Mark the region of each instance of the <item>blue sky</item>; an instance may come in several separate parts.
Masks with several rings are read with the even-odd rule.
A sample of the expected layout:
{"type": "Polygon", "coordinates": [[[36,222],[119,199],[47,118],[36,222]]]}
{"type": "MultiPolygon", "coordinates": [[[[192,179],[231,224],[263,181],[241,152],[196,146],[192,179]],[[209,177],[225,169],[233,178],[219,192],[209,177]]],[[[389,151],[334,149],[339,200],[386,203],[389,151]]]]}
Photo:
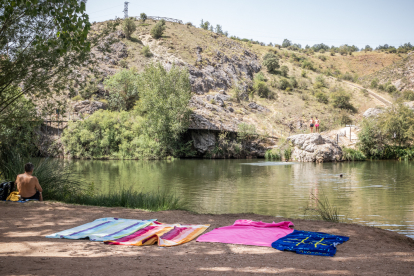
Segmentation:
{"type": "MultiPolygon", "coordinates": [[[[299,43],[303,47],[307,44],[312,45],[318,43],[339,46],[345,44],[355,45],[361,48],[368,44],[372,47],[385,44],[397,46],[407,42],[414,44],[414,0],[395,0],[391,1],[375,0],[350,0],[346,1],[304,0],[286,1],[272,0],[211,0],[205,1],[191,0],[154,0],[150,1],[134,0],[129,0],[129,16],[138,16],[143,11],[149,16],[160,16],[180,19],[184,22],[191,22],[199,27],[201,19],[206,20],[215,25],[219,24],[231,35],[257,40],[267,43],[271,42],[281,44],[285,37],[295,43],[299,43]]],[[[90,17],[90,21],[103,21],[123,16],[124,1],[116,0],[88,0],[86,10],[90,17]]]]}

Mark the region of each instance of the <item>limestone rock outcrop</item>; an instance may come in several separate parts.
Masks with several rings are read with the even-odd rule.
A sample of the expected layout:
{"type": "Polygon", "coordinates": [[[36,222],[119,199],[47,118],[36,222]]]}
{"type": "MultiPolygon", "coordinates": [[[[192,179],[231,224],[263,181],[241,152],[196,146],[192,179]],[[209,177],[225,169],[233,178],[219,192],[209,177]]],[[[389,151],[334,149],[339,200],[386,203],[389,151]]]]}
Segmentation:
{"type": "Polygon", "coordinates": [[[376,108],[370,108],[366,110],[363,114],[364,118],[376,117],[380,114],[384,112],[384,109],[376,108]]]}
{"type": "Polygon", "coordinates": [[[294,135],[287,138],[287,140],[291,142],[293,146],[292,157],[291,155],[292,160],[303,162],[328,162],[341,161],[342,157],[342,149],[332,140],[319,134],[318,132],[313,134],[304,134],[294,135]]]}
{"type": "Polygon", "coordinates": [[[98,101],[94,101],[84,100],[85,101],[81,101],[74,104],[73,108],[75,112],[85,114],[83,113],[92,114],[95,112],[100,109],[106,109],[106,107],[104,103],[98,101]]]}

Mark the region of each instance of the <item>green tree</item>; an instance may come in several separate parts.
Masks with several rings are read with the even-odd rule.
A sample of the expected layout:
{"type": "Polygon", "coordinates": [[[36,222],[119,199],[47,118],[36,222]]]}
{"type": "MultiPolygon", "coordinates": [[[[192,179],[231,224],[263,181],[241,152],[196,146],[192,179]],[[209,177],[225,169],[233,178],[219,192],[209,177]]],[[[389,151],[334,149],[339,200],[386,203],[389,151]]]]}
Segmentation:
{"type": "Polygon", "coordinates": [[[131,110],[134,106],[139,97],[137,85],[138,74],[133,70],[123,69],[114,75],[104,80],[105,89],[109,90],[108,103],[110,109],[119,111],[124,110],[131,110]]]}
{"type": "Polygon", "coordinates": [[[5,114],[12,114],[5,111],[22,98],[23,95],[40,99],[45,98],[53,93],[58,93],[69,87],[73,87],[73,83],[80,80],[77,74],[72,73],[89,60],[90,44],[87,37],[90,26],[88,16],[85,12],[85,3],[77,0],[54,1],[50,0],[16,0],[14,1],[1,1],[0,6],[0,51],[1,55],[0,62],[0,121],[9,120],[5,114]]]}
{"type": "Polygon", "coordinates": [[[371,82],[370,87],[373,88],[377,88],[378,86],[379,80],[376,78],[374,78],[371,82]]]}
{"type": "Polygon", "coordinates": [[[290,40],[286,39],[285,38],[282,44],[282,47],[285,48],[286,48],[292,45],[292,42],[290,40]]]}
{"type": "Polygon", "coordinates": [[[389,143],[397,144],[400,146],[404,145],[413,140],[414,134],[414,111],[409,108],[403,104],[399,104],[388,109],[384,113],[380,114],[378,119],[381,130],[384,132],[389,143]]]}
{"type": "Polygon", "coordinates": [[[288,75],[289,69],[286,65],[282,65],[284,66],[281,66],[280,71],[282,76],[287,77],[288,75]]]}
{"type": "Polygon", "coordinates": [[[276,55],[272,52],[269,52],[265,54],[263,58],[263,64],[267,69],[269,72],[273,72],[277,69],[278,69],[280,65],[279,64],[279,60],[276,55]]]}
{"type": "Polygon", "coordinates": [[[141,13],[140,16],[140,20],[141,18],[142,22],[145,22],[147,19],[147,15],[145,13],[141,13]]]}
{"type": "Polygon", "coordinates": [[[131,18],[128,18],[124,19],[122,27],[125,34],[128,39],[132,37],[131,36],[136,29],[136,26],[133,18],[129,17],[131,18]]]}
{"type": "Polygon", "coordinates": [[[164,19],[157,22],[151,30],[151,34],[153,38],[157,39],[161,37],[162,37],[163,34],[166,28],[164,19]]]}
{"type": "Polygon", "coordinates": [[[354,108],[350,102],[350,95],[343,90],[341,89],[336,92],[332,93],[331,96],[332,103],[335,108],[346,109],[354,110],[354,108]]]}
{"type": "Polygon", "coordinates": [[[170,70],[166,70],[161,64],[151,64],[139,75],[138,84],[140,88],[140,100],[137,108],[145,118],[144,130],[150,139],[155,139],[160,145],[162,154],[173,154],[179,147],[179,138],[188,128],[191,111],[188,107],[189,101],[191,97],[191,86],[188,70],[181,70],[174,65],[170,70]]]}

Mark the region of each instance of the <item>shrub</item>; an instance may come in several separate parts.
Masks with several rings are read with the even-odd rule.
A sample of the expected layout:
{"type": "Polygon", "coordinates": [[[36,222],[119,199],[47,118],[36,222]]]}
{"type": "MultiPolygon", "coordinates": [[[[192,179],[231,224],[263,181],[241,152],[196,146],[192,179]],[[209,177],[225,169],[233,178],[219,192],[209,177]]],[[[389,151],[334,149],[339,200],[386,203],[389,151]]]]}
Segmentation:
{"type": "Polygon", "coordinates": [[[297,88],[298,87],[298,83],[295,77],[292,77],[290,81],[291,87],[293,88],[297,88]]]}
{"type": "Polygon", "coordinates": [[[283,79],[280,80],[279,85],[279,89],[284,90],[285,90],[289,88],[290,88],[290,84],[288,80],[283,78],[283,79]]]}
{"type": "Polygon", "coordinates": [[[137,73],[133,70],[123,69],[114,75],[104,80],[105,89],[109,91],[108,99],[108,104],[110,109],[119,111],[124,110],[128,110],[132,109],[138,99],[138,91],[136,83],[137,79],[137,73]]]}
{"type": "Polygon", "coordinates": [[[311,70],[314,71],[315,69],[313,63],[307,60],[304,60],[302,63],[302,68],[305,69],[311,70]]]}
{"type": "Polygon", "coordinates": [[[369,96],[368,90],[366,89],[362,89],[361,92],[363,95],[367,97],[368,96],[369,96]]]}
{"type": "Polygon", "coordinates": [[[151,51],[150,50],[149,46],[144,46],[141,50],[140,52],[142,52],[140,53],[146,57],[151,57],[152,55],[151,51]]]}
{"type": "Polygon", "coordinates": [[[333,56],[335,56],[335,50],[333,49],[330,50],[330,55],[333,56]]]}
{"type": "Polygon", "coordinates": [[[326,61],[327,59],[328,58],[324,55],[319,55],[318,58],[323,61],[326,61]]]}
{"type": "Polygon", "coordinates": [[[301,76],[304,78],[308,77],[307,76],[307,74],[305,70],[302,70],[301,72],[301,76]]]}
{"type": "Polygon", "coordinates": [[[407,91],[403,91],[402,95],[405,100],[410,101],[414,101],[414,91],[410,90],[405,90],[407,91]]]}
{"type": "Polygon", "coordinates": [[[246,143],[255,138],[256,134],[256,129],[254,125],[245,123],[240,123],[238,126],[238,132],[237,134],[239,141],[246,143]]]}
{"type": "Polygon", "coordinates": [[[142,22],[145,22],[147,19],[147,15],[145,13],[141,13],[140,16],[140,20],[141,18],[142,22]]]}
{"type": "Polygon", "coordinates": [[[328,86],[325,79],[322,75],[318,75],[315,79],[314,88],[317,89],[323,88],[327,88],[328,86]]]}
{"type": "Polygon", "coordinates": [[[265,154],[265,159],[277,160],[281,160],[281,154],[280,150],[278,151],[275,149],[270,149],[272,150],[267,150],[265,154]]]}
{"type": "Polygon", "coordinates": [[[121,59],[119,63],[120,67],[125,68],[129,67],[128,66],[128,64],[126,60],[126,59],[121,59]]]}
{"type": "Polygon", "coordinates": [[[317,97],[318,102],[320,102],[326,104],[328,103],[328,98],[326,94],[320,91],[318,91],[315,95],[316,99],[317,97]]]}
{"type": "Polygon", "coordinates": [[[273,72],[280,67],[279,62],[279,60],[276,55],[272,52],[267,52],[263,58],[263,64],[267,69],[269,72],[273,72]]]}
{"type": "Polygon", "coordinates": [[[287,66],[283,65],[280,69],[281,75],[285,77],[289,76],[288,75],[289,69],[287,66]]]}
{"type": "Polygon", "coordinates": [[[348,161],[364,161],[367,159],[365,155],[362,151],[345,147],[342,149],[343,153],[342,159],[348,161]]]}
{"type": "Polygon", "coordinates": [[[132,33],[135,32],[136,28],[135,22],[134,22],[133,18],[128,18],[124,19],[122,27],[125,34],[127,38],[131,38],[132,33]]]}
{"type": "Polygon", "coordinates": [[[385,86],[383,84],[379,84],[378,87],[378,89],[384,91],[385,90],[385,86]]]}
{"type": "Polygon", "coordinates": [[[255,93],[260,97],[264,98],[268,98],[269,94],[270,91],[268,87],[264,81],[256,80],[254,82],[253,89],[254,93],[255,93]]]}
{"type": "Polygon", "coordinates": [[[353,76],[348,72],[346,72],[342,77],[343,80],[345,80],[353,82],[354,80],[353,76]]]}
{"type": "Polygon", "coordinates": [[[306,81],[302,80],[301,82],[300,80],[299,87],[301,89],[306,90],[308,87],[308,85],[306,81]]]}
{"type": "Polygon", "coordinates": [[[70,100],[74,101],[83,101],[84,100],[81,95],[77,95],[70,100]]]}
{"type": "Polygon", "coordinates": [[[374,78],[371,82],[370,87],[375,89],[376,87],[377,89],[378,85],[379,82],[377,78],[374,78]]]}
{"type": "Polygon", "coordinates": [[[166,28],[164,19],[157,22],[151,30],[150,32],[152,37],[156,39],[161,38],[166,28]]]}
{"type": "Polygon", "coordinates": [[[263,73],[261,72],[260,72],[256,74],[255,73],[254,80],[261,81],[265,81],[263,82],[267,81],[267,80],[263,73]]]}
{"type": "Polygon", "coordinates": [[[339,91],[332,93],[331,96],[332,103],[335,108],[345,109],[349,109],[353,110],[354,108],[350,102],[350,95],[344,91],[343,90],[339,90],[339,91]]]}
{"type": "Polygon", "coordinates": [[[386,91],[389,93],[392,93],[397,91],[396,87],[393,85],[389,85],[386,87],[386,91]]]}
{"type": "Polygon", "coordinates": [[[289,146],[288,148],[284,150],[284,155],[285,161],[289,161],[291,158],[292,150],[289,146]]]}

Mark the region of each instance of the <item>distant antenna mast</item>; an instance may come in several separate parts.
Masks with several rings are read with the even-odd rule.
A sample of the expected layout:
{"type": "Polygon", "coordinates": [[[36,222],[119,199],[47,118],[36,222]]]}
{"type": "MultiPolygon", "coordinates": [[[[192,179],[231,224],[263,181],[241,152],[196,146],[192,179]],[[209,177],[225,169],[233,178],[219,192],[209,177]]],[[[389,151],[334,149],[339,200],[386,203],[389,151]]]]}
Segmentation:
{"type": "Polygon", "coordinates": [[[130,2],[124,2],[124,11],[123,9],[124,15],[124,19],[128,18],[128,3],[130,2]]]}

